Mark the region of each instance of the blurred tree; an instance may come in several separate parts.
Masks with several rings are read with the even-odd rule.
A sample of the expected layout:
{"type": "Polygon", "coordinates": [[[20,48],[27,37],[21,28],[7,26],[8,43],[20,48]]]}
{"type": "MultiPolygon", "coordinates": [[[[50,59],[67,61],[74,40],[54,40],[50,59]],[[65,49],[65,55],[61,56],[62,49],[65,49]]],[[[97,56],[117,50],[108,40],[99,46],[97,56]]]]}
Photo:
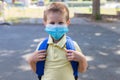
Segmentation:
{"type": "Polygon", "coordinates": [[[93,0],[92,7],[92,18],[95,20],[100,20],[101,19],[100,10],[100,0],[93,0]]]}

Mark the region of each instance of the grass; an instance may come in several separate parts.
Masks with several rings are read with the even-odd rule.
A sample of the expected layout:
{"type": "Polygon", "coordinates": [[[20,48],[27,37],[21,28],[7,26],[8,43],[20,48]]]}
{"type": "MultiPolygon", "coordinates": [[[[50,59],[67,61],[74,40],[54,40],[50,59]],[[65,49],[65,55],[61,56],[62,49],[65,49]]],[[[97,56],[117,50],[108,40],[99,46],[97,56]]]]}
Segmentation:
{"type": "Polygon", "coordinates": [[[16,7],[12,7],[14,8],[7,9],[5,12],[5,16],[6,20],[14,19],[19,18],[19,19],[28,18],[42,18],[43,14],[43,8],[24,8],[16,7]]]}
{"type": "MultiPolygon", "coordinates": [[[[44,7],[34,8],[26,8],[16,7],[12,7],[5,10],[5,19],[8,21],[13,21],[14,22],[20,19],[29,18],[43,18],[43,13],[44,7]]],[[[92,9],[87,7],[79,8],[70,8],[72,7],[69,8],[70,12],[70,16],[71,18],[74,17],[74,12],[81,13],[86,13],[91,14],[92,13],[92,9]]],[[[108,8],[104,9],[102,7],[101,12],[101,14],[116,15],[117,14],[116,9],[112,8],[108,8]]],[[[120,12],[120,9],[119,10],[120,12]]]]}
{"type": "MultiPolygon", "coordinates": [[[[86,13],[91,14],[92,13],[92,9],[87,7],[83,7],[85,8],[70,8],[70,11],[78,13],[86,13]]],[[[120,11],[120,9],[110,8],[101,8],[101,14],[116,15],[117,15],[117,10],[120,11]]]]}

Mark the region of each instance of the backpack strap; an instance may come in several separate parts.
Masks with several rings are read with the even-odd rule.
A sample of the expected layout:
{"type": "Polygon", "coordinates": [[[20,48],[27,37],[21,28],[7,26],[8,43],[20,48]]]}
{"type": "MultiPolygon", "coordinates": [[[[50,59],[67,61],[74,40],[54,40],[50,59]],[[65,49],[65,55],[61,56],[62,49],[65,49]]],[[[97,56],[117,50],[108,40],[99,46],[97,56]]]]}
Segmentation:
{"type": "MultiPolygon", "coordinates": [[[[67,37],[66,41],[67,39],[66,44],[66,48],[69,50],[75,50],[75,48],[73,40],[69,37],[67,35],[66,39],[67,37]]],[[[73,70],[74,77],[78,77],[78,62],[76,61],[71,61],[71,63],[73,70]]]]}
{"type": "MultiPolygon", "coordinates": [[[[36,73],[38,76],[42,76],[44,73],[44,69],[45,61],[40,61],[36,63],[36,73]]],[[[39,46],[38,50],[47,50],[48,44],[47,45],[48,39],[47,37],[44,41],[43,39],[43,41],[39,46]]]]}
{"type": "Polygon", "coordinates": [[[44,39],[43,41],[39,46],[38,50],[47,50],[48,45],[47,41],[48,43],[48,38],[44,39]]]}

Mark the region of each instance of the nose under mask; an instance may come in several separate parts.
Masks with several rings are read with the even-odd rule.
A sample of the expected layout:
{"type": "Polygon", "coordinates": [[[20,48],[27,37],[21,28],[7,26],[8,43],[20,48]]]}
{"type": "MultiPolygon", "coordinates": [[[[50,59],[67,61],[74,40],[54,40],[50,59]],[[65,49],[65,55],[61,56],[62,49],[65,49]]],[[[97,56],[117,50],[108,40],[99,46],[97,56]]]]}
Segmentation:
{"type": "Polygon", "coordinates": [[[58,39],[62,38],[63,35],[69,31],[68,26],[64,24],[62,25],[57,24],[53,25],[51,24],[47,24],[49,25],[46,25],[45,31],[52,36],[55,40],[60,40],[58,39]]]}

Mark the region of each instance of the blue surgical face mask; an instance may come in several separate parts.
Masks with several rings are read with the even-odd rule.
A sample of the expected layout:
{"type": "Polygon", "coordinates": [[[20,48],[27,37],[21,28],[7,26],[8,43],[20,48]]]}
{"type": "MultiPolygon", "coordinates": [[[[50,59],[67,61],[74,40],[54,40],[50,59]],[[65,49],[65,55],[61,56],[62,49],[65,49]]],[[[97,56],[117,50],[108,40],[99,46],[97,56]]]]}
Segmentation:
{"type": "Polygon", "coordinates": [[[52,25],[53,24],[49,24],[47,25],[46,26],[45,31],[52,36],[55,40],[59,40],[64,34],[68,32],[68,28],[67,25],[63,24],[63,25],[56,24],[52,25]]]}

